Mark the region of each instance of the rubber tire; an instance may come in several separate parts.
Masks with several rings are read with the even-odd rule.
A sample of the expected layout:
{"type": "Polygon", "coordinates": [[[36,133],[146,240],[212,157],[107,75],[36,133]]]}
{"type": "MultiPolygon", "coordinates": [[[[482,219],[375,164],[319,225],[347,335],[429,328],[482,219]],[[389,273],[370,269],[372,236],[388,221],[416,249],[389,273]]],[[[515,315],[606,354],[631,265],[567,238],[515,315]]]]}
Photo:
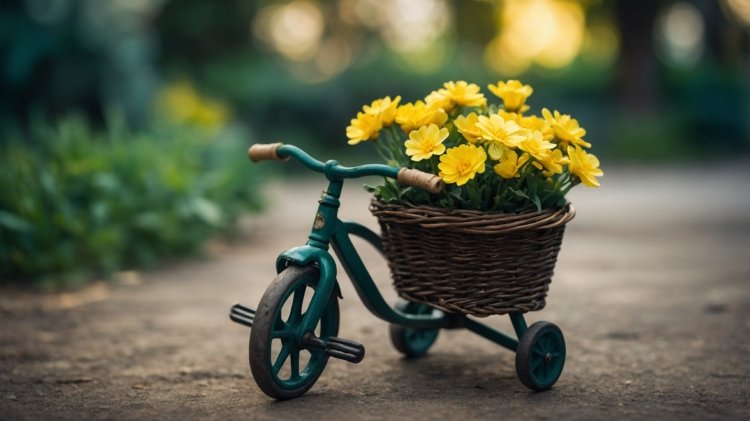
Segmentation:
{"type": "Polygon", "coordinates": [[[550,389],[557,381],[564,367],[566,352],[564,337],[559,327],[548,321],[538,321],[529,327],[522,336],[517,349],[515,359],[516,371],[520,381],[529,388],[536,391],[542,391],[550,389]],[[532,367],[542,364],[542,375],[533,372],[532,367]],[[538,352],[550,353],[552,360],[548,362],[538,352]],[[545,343],[539,342],[544,339],[545,343]]]}
{"type": "MultiPolygon", "coordinates": [[[[326,366],[329,356],[321,351],[321,360],[313,372],[307,373],[303,370],[300,375],[305,374],[302,384],[294,388],[284,387],[283,381],[276,376],[273,371],[272,354],[272,327],[285,302],[292,297],[290,290],[296,287],[298,282],[305,280],[306,288],[313,288],[319,278],[319,270],[312,266],[303,267],[297,266],[290,266],[277,275],[269,286],[260,301],[251,330],[249,344],[249,361],[252,374],[254,379],[261,390],[270,397],[280,400],[291,399],[302,395],[312,387],[326,366]]],[[[339,325],[339,308],[338,299],[333,292],[321,318],[321,330],[325,322],[330,324],[326,332],[321,332],[321,337],[337,336],[339,325]]]]}
{"type": "MultiPolygon", "coordinates": [[[[418,329],[408,328],[402,325],[396,324],[390,324],[389,327],[390,340],[395,349],[409,358],[416,358],[426,354],[437,339],[440,329],[418,329]]],[[[433,308],[425,304],[416,303],[401,299],[393,306],[400,311],[409,314],[428,314],[432,312],[433,308]]]]}

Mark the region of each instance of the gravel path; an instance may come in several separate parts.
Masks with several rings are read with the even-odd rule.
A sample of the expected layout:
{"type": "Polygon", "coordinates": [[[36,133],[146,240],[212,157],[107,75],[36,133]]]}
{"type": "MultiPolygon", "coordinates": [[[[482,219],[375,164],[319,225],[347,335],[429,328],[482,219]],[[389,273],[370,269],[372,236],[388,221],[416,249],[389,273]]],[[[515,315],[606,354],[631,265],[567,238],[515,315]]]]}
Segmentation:
{"type": "MultiPolygon", "coordinates": [[[[654,170],[623,168],[608,172],[599,191],[580,188],[571,195],[579,213],[568,229],[545,310],[527,315],[530,322],[543,319],[559,324],[567,339],[568,357],[563,375],[552,391],[531,393],[515,378],[514,354],[465,331],[445,331],[425,359],[405,360],[390,346],[386,324],[366,311],[343,273],[340,336],[364,343],[368,354],[360,365],[332,359],[316,385],[303,397],[287,402],[272,401],[258,390],[247,367],[247,330],[227,320],[228,308],[238,300],[255,306],[274,274],[274,259],[279,252],[305,241],[322,183],[310,182],[271,190],[272,208],[264,217],[245,221],[241,226],[253,236],[236,244],[212,244],[207,257],[172,265],[153,273],[122,273],[114,283],[99,283],[76,293],[39,295],[7,289],[0,291],[0,419],[246,419],[426,419],[629,418],[748,419],[750,415],[750,209],[750,163],[742,161],[717,171],[697,173],[681,168],[654,170]]],[[[344,191],[342,215],[376,226],[367,210],[368,196],[353,183],[344,191]]],[[[367,247],[364,256],[388,301],[395,300],[384,261],[367,247]]],[[[508,318],[493,317],[488,323],[510,332],[508,318]]]]}

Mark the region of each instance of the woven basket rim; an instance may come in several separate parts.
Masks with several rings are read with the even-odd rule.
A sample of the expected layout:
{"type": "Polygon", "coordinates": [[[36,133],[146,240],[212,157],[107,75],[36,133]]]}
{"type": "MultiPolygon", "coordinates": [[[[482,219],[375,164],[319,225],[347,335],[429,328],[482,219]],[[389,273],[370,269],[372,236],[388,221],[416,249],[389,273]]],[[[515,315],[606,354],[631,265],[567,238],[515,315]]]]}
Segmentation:
{"type": "Polygon", "coordinates": [[[560,208],[525,211],[514,213],[442,208],[424,205],[417,205],[407,202],[394,202],[386,203],[373,196],[370,207],[370,211],[381,220],[396,222],[402,224],[415,224],[428,229],[443,229],[474,234],[488,234],[507,233],[528,230],[540,230],[557,228],[566,224],[574,218],[576,213],[575,209],[570,202],[560,208]]]}

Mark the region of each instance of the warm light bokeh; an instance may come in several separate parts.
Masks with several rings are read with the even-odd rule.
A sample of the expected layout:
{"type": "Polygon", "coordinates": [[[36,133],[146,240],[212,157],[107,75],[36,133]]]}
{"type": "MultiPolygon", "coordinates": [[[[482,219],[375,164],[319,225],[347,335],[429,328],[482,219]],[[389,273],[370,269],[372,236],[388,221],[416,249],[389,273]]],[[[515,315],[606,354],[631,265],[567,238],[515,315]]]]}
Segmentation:
{"type": "MultiPolygon", "coordinates": [[[[301,80],[317,82],[329,79],[344,71],[356,62],[385,47],[407,71],[424,74],[433,73],[444,67],[453,54],[462,54],[461,50],[454,50],[457,9],[446,0],[341,0],[329,3],[316,0],[292,0],[287,2],[275,2],[262,6],[252,23],[252,31],[256,37],[285,61],[292,74],[301,80]]],[[[565,68],[581,55],[587,64],[608,66],[614,61],[619,50],[619,36],[611,21],[603,18],[591,23],[586,22],[586,2],[571,0],[498,0],[490,2],[487,10],[496,12],[495,24],[497,33],[483,48],[485,65],[495,72],[507,75],[519,75],[535,65],[549,69],[565,68]]]]}
{"type": "Polygon", "coordinates": [[[499,33],[487,47],[485,51],[485,58],[488,65],[495,70],[503,74],[514,75],[522,73],[534,64],[553,69],[567,66],[577,57],[584,43],[585,29],[584,11],[580,3],[564,0],[509,0],[501,3],[499,10],[499,33]]]}
{"type": "Polygon", "coordinates": [[[740,22],[747,26],[750,26],[750,0],[724,0],[721,2],[729,8],[729,9],[740,22]]]}
{"type": "Polygon", "coordinates": [[[325,25],[324,17],[318,4],[311,1],[301,0],[296,0],[283,5],[272,5],[260,10],[253,23],[253,30],[257,37],[269,45],[280,54],[291,60],[302,61],[312,58],[319,49],[325,25]]]}

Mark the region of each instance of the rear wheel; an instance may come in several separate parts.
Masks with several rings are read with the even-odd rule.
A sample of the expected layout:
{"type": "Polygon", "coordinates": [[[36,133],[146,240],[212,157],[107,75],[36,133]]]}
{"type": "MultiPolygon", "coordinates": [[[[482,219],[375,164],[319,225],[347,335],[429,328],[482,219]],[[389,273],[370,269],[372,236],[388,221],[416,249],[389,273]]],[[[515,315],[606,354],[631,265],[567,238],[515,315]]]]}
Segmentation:
{"type": "MultiPolygon", "coordinates": [[[[319,270],[311,266],[306,267],[290,266],[279,274],[264,293],[256,312],[250,336],[250,350],[249,361],[253,376],[260,389],[269,396],[278,399],[289,399],[300,396],[312,387],[326,366],[329,357],[324,351],[301,349],[299,335],[292,334],[300,328],[319,278],[319,270]]],[[[332,294],[314,331],[316,337],[326,339],[337,334],[339,325],[338,298],[332,294]]]]}
{"type": "Polygon", "coordinates": [[[555,324],[544,321],[540,321],[533,324],[525,331],[520,340],[516,353],[516,371],[521,382],[532,390],[541,391],[551,388],[557,381],[563,369],[566,356],[566,347],[562,332],[555,324]]]}
{"type": "MultiPolygon", "coordinates": [[[[439,333],[439,329],[415,329],[396,324],[390,324],[389,329],[391,342],[396,349],[407,357],[414,358],[424,355],[435,342],[439,333]]],[[[396,303],[395,308],[400,311],[408,314],[423,315],[428,315],[433,312],[433,308],[426,304],[416,303],[404,300],[400,300],[396,303]]]]}

